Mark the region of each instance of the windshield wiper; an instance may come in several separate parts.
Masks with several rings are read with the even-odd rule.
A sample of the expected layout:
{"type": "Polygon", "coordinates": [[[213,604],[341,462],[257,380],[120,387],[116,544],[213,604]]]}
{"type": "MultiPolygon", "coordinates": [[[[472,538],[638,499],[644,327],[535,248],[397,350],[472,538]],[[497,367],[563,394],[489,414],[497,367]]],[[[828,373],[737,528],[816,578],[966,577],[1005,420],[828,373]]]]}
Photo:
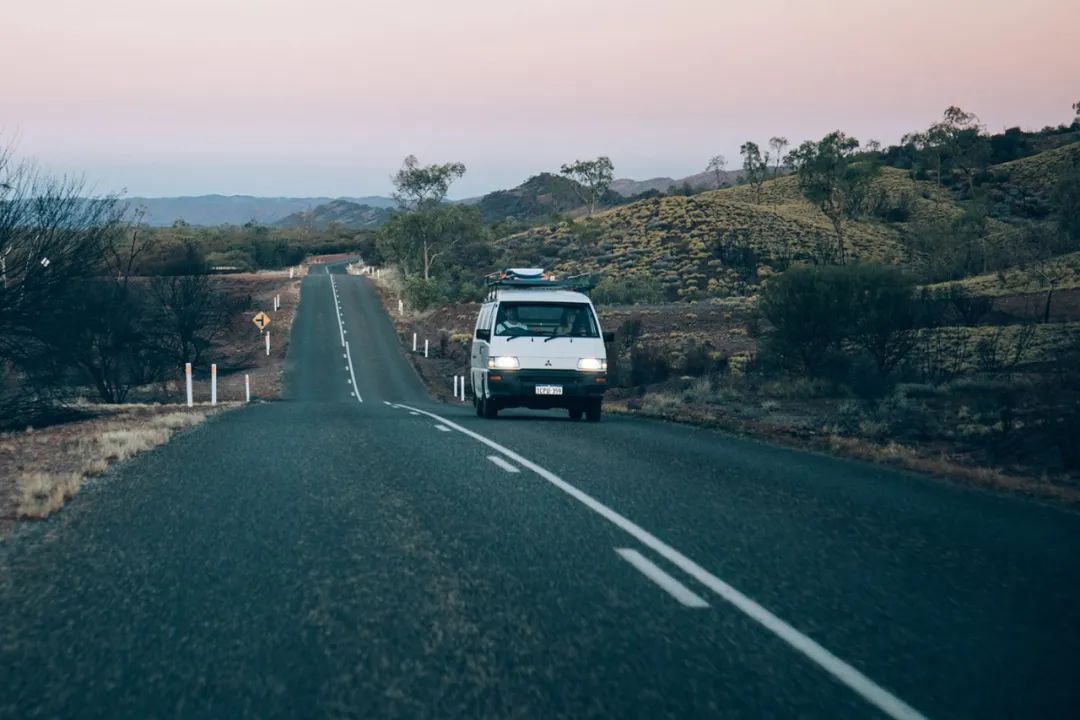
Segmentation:
{"type": "Polygon", "coordinates": [[[556,338],[561,337],[571,337],[571,333],[567,333],[561,334],[556,332],[544,340],[545,343],[556,338]]]}

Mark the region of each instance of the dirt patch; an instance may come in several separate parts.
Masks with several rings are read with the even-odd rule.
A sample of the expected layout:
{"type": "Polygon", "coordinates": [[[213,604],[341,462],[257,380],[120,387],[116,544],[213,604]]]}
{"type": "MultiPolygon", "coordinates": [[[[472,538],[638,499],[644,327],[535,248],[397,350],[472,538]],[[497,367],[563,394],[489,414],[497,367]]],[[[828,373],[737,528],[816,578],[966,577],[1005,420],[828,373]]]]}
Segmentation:
{"type": "Polygon", "coordinates": [[[86,478],[102,475],[111,464],[122,461],[167,442],[176,433],[199,424],[212,414],[240,406],[234,403],[213,408],[204,405],[189,409],[185,406],[133,404],[114,406],[81,404],[74,408],[83,418],[40,429],[28,428],[23,432],[0,434],[0,536],[8,532],[17,519],[41,519],[60,509],[66,500],[76,494],[86,478]]]}

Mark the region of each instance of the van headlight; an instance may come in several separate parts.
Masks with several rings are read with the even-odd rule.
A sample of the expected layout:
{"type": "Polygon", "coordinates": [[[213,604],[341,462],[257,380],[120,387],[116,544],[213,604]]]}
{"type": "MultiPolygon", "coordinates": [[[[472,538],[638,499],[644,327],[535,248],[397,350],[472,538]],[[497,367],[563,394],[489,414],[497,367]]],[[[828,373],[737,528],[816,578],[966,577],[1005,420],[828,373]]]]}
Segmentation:
{"type": "Polygon", "coordinates": [[[606,359],[594,358],[580,358],[577,365],[578,370],[596,372],[602,372],[607,370],[607,363],[606,359]]]}
{"type": "Polygon", "coordinates": [[[515,356],[493,356],[488,358],[488,368],[506,370],[519,368],[519,359],[515,356]]]}

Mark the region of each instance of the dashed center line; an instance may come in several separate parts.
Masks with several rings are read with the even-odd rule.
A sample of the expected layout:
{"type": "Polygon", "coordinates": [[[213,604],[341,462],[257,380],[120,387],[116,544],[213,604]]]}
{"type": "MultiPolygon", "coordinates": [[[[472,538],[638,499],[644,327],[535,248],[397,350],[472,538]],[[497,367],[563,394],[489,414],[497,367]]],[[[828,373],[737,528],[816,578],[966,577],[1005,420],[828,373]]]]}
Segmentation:
{"type": "Polygon", "coordinates": [[[449,428],[442,425],[436,425],[435,428],[436,429],[443,432],[450,432],[449,428]]]}
{"type": "Polygon", "coordinates": [[[635,523],[553,473],[501,444],[434,413],[399,404],[395,406],[415,414],[421,413],[489,447],[534,473],[624,531],[736,608],[869,703],[894,720],[926,720],[925,716],[851,665],[758,603],[635,523]]]}
{"type": "Polygon", "coordinates": [[[500,457],[494,455],[490,455],[486,457],[491,462],[504,470],[511,473],[516,473],[520,472],[518,468],[500,457]]]}
{"type": "Polygon", "coordinates": [[[653,563],[636,550],[628,548],[615,548],[617,553],[649,579],[673,597],[684,606],[694,608],[703,608],[708,607],[708,603],[672,576],[653,563]]]}

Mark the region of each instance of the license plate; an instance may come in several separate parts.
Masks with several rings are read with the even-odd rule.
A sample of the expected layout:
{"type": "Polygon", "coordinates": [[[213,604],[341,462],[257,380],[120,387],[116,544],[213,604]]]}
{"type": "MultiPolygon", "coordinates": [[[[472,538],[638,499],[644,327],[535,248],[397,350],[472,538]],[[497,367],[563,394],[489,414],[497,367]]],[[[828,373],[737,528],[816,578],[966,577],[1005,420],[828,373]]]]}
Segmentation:
{"type": "Polygon", "coordinates": [[[559,385],[536,385],[535,391],[537,395],[563,395],[563,386],[559,385]]]}

